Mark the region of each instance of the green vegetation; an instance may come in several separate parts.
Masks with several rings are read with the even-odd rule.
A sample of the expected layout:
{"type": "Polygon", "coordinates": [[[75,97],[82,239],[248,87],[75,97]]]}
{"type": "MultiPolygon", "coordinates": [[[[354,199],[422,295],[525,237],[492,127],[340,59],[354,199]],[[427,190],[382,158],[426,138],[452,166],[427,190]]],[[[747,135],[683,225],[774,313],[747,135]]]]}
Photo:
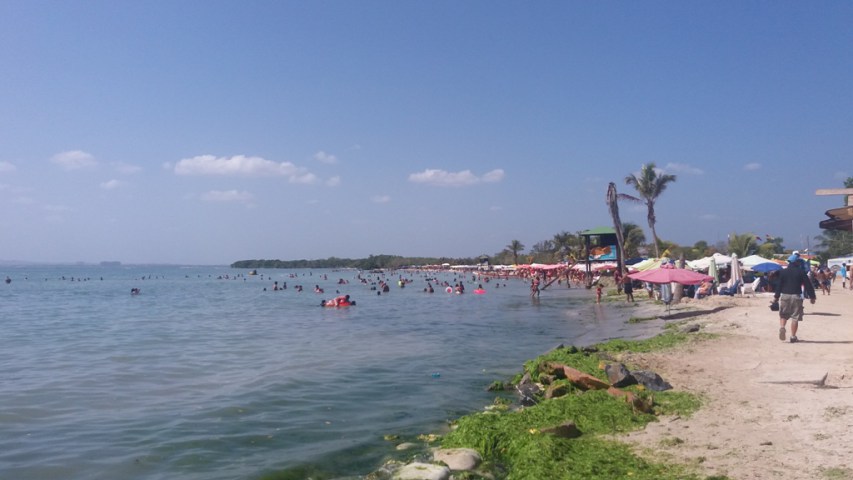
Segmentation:
{"type": "Polygon", "coordinates": [[[230,268],[258,269],[263,268],[267,269],[284,268],[288,269],[307,268],[352,268],[362,270],[385,269],[395,269],[408,266],[439,265],[443,263],[460,264],[477,264],[481,262],[481,258],[452,258],[442,257],[438,258],[428,257],[406,257],[391,255],[371,255],[367,258],[354,259],[331,257],[326,259],[308,260],[266,260],[262,259],[256,260],[243,260],[232,263],[230,268]]]}
{"type": "Polygon", "coordinates": [[[837,467],[835,468],[830,468],[822,469],[821,472],[822,477],[828,480],[848,480],[853,479],[853,470],[846,468],[837,467]]]}
{"type": "MultiPolygon", "coordinates": [[[[700,407],[702,399],[684,392],[651,392],[637,386],[625,388],[639,397],[653,403],[653,414],[640,412],[622,398],[613,397],[604,391],[583,391],[573,388],[565,380],[555,380],[552,384],[565,385],[568,395],[543,401],[536,405],[521,410],[501,412],[492,410],[463,417],[456,422],[455,429],[442,439],[442,447],[462,447],[475,449],[483,455],[486,464],[502,472],[499,477],[509,480],[634,478],[639,479],[698,479],[703,478],[689,471],[690,466],[677,466],[652,463],[634,454],[629,446],[605,436],[636,430],[657,419],[655,415],[666,414],[690,415],[700,407]],[[543,431],[567,422],[573,422],[582,435],[577,438],[563,438],[543,431]]],[[[681,333],[675,328],[670,328],[660,336],[642,341],[614,340],[583,350],[573,347],[556,349],[525,363],[524,372],[534,379],[546,380],[545,365],[551,362],[565,364],[606,381],[603,365],[625,352],[645,352],[661,350],[708,336],[681,333]]]]}

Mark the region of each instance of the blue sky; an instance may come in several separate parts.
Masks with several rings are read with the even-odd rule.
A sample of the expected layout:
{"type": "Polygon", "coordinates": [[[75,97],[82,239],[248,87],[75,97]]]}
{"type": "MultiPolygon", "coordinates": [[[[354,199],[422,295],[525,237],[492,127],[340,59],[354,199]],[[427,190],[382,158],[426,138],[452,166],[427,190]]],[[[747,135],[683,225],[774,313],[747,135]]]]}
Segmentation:
{"type": "MultiPolygon", "coordinates": [[[[356,257],[378,254],[468,257],[498,252],[515,238],[529,247],[556,234],[610,224],[604,197],[610,180],[623,193],[632,193],[623,178],[649,162],[678,177],[657,203],[659,236],[681,244],[724,241],[730,232],[780,235],[789,249],[811,245],[824,211],[841,205],[841,197],[815,197],[815,189],[839,187],[853,172],[853,2],[772,2],[240,1],[0,1],[0,260],[223,264],[242,259],[356,257]]],[[[643,207],[621,204],[623,221],[635,221],[650,237],[643,207]]]]}

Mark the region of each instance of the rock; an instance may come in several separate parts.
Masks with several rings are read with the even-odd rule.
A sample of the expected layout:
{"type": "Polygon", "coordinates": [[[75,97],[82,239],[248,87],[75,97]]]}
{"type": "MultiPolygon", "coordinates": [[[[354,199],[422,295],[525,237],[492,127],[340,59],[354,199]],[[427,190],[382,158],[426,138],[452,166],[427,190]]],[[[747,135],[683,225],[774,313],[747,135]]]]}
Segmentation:
{"type": "Polygon", "coordinates": [[[549,385],[553,383],[557,378],[553,375],[540,375],[539,379],[541,383],[545,385],[549,385]]]}
{"type": "Polygon", "coordinates": [[[636,384],[637,380],[631,375],[631,373],[624,364],[620,363],[616,364],[607,364],[604,369],[610,383],[614,386],[620,388],[630,385],[636,384]]]}
{"type": "Polygon", "coordinates": [[[439,462],[443,462],[453,471],[467,471],[474,470],[482,462],[482,458],[476,450],[464,448],[456,448],[452,449],[439,449],[434,452],[433,457],[434,461],[439,462]]]}
{"type": "Polygon", "coordinates": [[[450,469],[447,467],[433,464],[414,462],[404,466],[395,472],[393,478],[395,480],[448,480],[450,477],[450,469]]]}
{"type": "Polygon", "coordinates": [[[404,450],[408,450],[414,448],[416,448],[418,445],[414,443],[410,442],[405,442],[396,446],[396,450],[400,451],[404,450]]]}
{"type": "Polygon", "coordinates": [[[556,398],[564,396],[569,393],[569,386],[566,384],[555,384],[549,386],[546,391],[544,395],[545,399],[549,399],[556,398]]]}
{"type": "Polygon", "coordinates": [[[638,382],[648,389],[654,391],[665,391],[673,388],[670,384],[662,379],[657,373],[649,371],[634,371],[630,373],[638,382]]]}
{"type": "Polygon", "coordinates": [[[575,438],[580,437],[582,433],[577,427],[575,423],[571,422],[567,422],[557,426],[541,429],[541,433],[547,433],[562,438],[575,438]]]}

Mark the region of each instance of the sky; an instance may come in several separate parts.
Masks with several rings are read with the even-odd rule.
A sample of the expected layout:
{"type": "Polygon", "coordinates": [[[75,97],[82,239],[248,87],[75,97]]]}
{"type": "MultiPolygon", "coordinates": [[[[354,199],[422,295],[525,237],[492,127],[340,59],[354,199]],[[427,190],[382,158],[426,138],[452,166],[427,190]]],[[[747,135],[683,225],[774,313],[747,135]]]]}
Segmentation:
{"type": "MultiPolygon", "coordinates": [[[[779,236],[789,250],[813,247],[825,210],[844,205],[842,196],[815,196],[816,189],[840,188],[853,171],[853,3],[834,1],[625,2],[452,0],[184,1],[0,1],[0,261],[162,263],[220,265],[244,259],[360,258],[375,255],[470,257],[495,254],[517,239],[528,248],[559,233],[612,225],[604,198],[610,181],[623,193],[634,193],[624,178],[649,163],[677,177],[656,203],[658,236],[681,245],[724,242],[731,233],[779,236]]],[[[643,205],[620,202],[622,221],[639,224],[651,239],[643,205]]]]}

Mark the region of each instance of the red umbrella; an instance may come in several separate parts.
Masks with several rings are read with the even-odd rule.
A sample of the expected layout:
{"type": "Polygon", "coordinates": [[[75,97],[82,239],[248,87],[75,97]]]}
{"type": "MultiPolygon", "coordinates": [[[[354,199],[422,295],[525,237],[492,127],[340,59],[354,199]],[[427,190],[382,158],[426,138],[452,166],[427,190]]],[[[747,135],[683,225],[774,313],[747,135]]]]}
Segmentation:
{"type": "Polygon", "coordinates": [[[697,285],[703,282],[712,280],[713,278],[707,275],[689,270],[670,267],[661,267],[661,268],[629,274],[628,277],[632,279],[656,284],[677,283],[684,285],[697,285]]]}

